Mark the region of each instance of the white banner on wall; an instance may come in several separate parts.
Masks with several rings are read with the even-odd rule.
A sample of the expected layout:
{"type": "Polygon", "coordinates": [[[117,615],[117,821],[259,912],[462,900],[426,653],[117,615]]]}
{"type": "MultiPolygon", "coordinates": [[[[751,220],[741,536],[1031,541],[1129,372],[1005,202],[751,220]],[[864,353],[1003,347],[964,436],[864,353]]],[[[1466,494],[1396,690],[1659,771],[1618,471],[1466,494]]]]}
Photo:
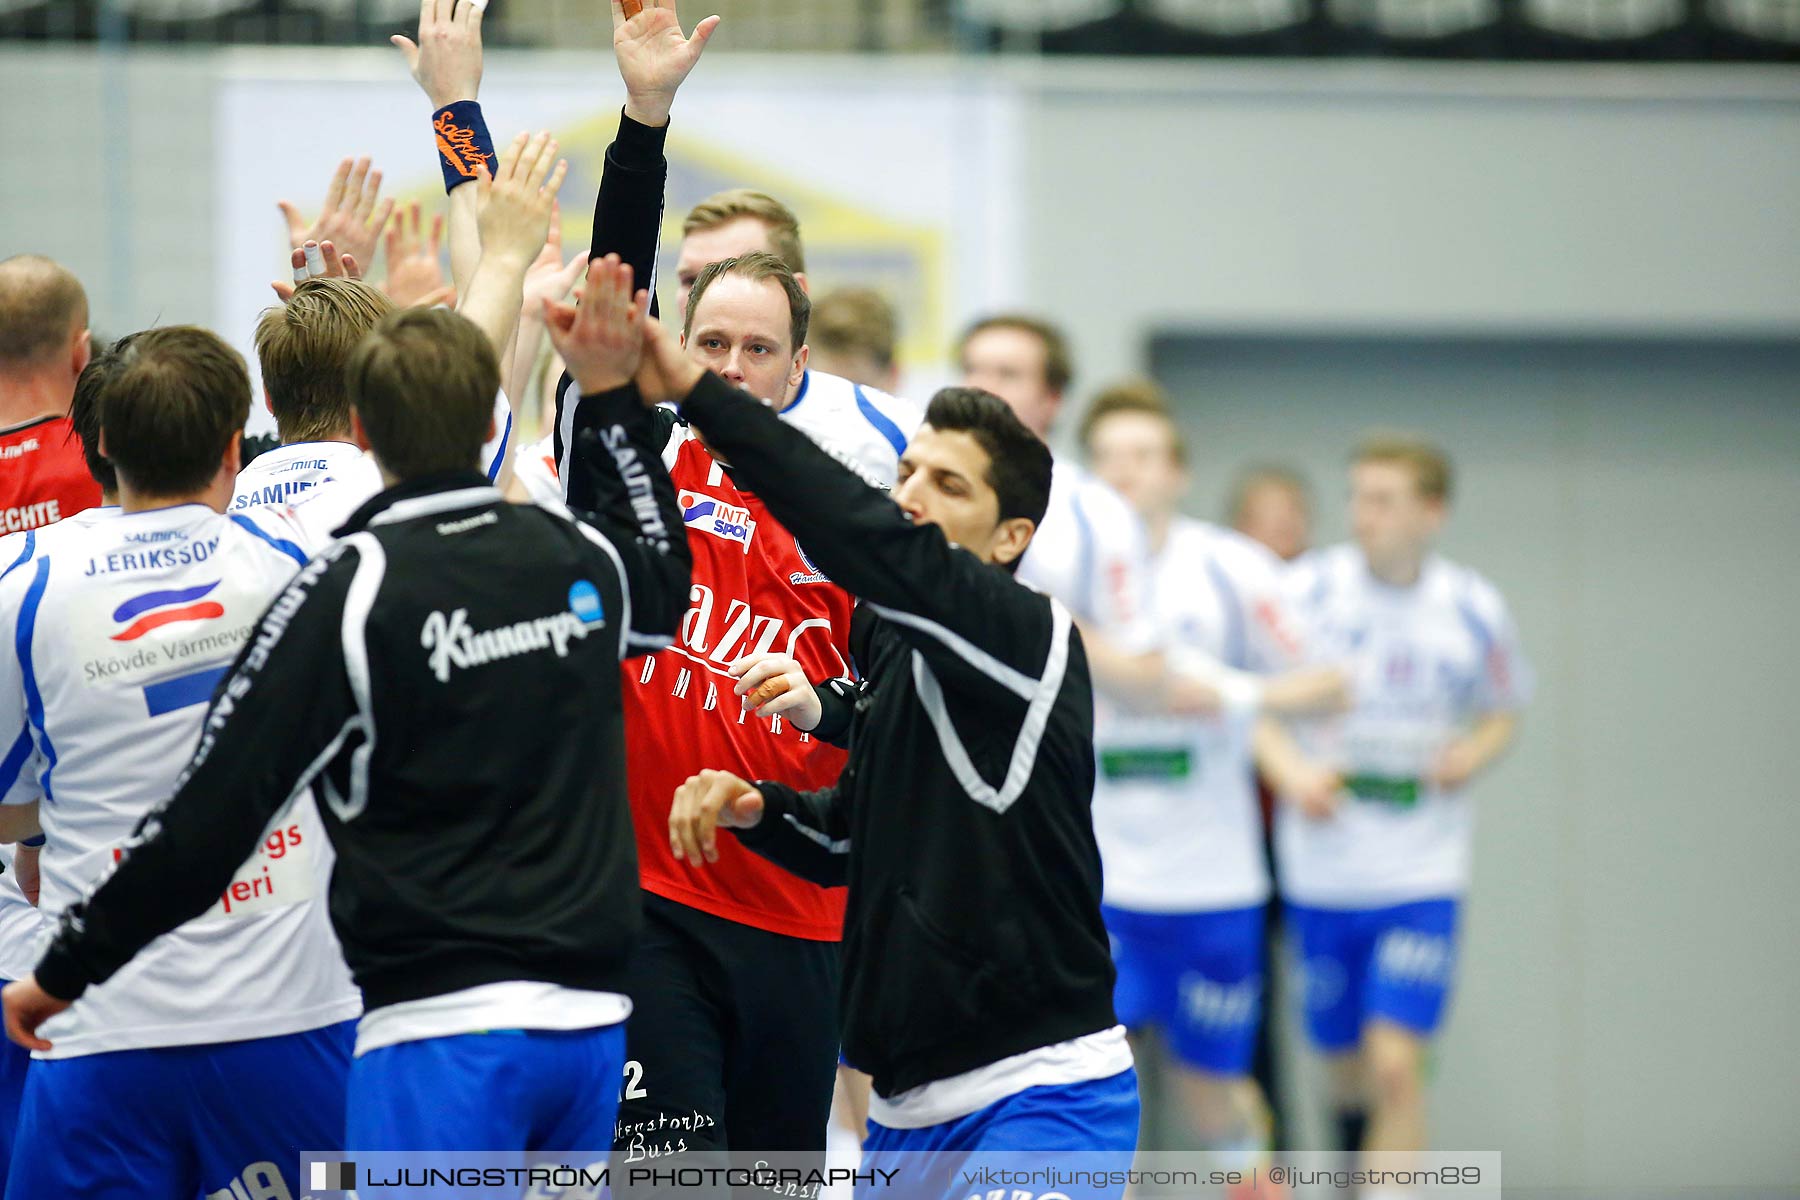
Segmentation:
{"type": "MultiPolygon", "coordinates": [[[[848,284],[875,286],[900,308],[909,388],[939,383],[954,330],[972,314],[1016,298],[1022,259],[1019,103],[1012,89],[936,67],[870,70],[853,60],[772,60],[738,57],[705,62],[677,100],[668,145],[670,168],[662,281],[668,288],[680,217],[697,199],[728,187],[756,187],[787,202],[801,219],[812,291],[848,284]]],[[[395,56],[334,58],[335,73],[293,71],[293,59],[248,55],[233,64],[218,90],[217,216],[221,239],[216,326],[249,357],[256,316],[274,300],[269,281],[288,276],[286,228],[275,202],[286,198],[311,216],[342,157],[368,155],[385,174],[384,195],[425,202],[427,214],[445,207],[429,122],[429,105],[395,56]]],[[[615,131],[623,92],[609,59],[588,67],[566,55],[494,54],[482,86],[483,109],[497,144],[522,130],[548,129],[558,137],[571,168],[561,196],[565,252],[587,246],[603,154],[615,131]]],[[[271,427],[260,407],[252,428],[271,427]]]]}

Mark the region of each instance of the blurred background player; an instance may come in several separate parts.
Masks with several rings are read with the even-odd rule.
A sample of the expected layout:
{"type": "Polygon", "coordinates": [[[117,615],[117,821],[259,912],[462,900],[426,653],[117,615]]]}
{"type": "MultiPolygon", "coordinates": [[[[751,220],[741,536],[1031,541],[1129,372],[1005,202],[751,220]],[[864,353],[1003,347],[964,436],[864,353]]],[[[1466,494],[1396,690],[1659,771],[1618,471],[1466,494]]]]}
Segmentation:
{"type": "Polygon", "coordinates": [[[1309,713],[1340,704],[1344,679],[1335,669],[1304,668],[1303,631],[1283,593],[1279,563],[1265,550],[1241,535],[1180,514],[1190,484],[1184,440],[1160,388],[1133,380],[1100,392],[1082,418],[1081,438],[1096,476],[1127,499],[1144,519],[1151,552],[1152,612],[1170,671],[1230,672],[1235,705],[1218,718],[1139,712],[1099,697],[1096,702],[1095,828],[1105,867],[1105,915],[1118,970],[1117,1005],[1121,1021],[1136,1033],[1160,1026],[1174,1058],[1176,1104],[1203,1147],[1229,1154],[1241,1168],[1272,1147],[1267,1100],[1250,1073],[1265,991],[1264,912],[1270,893],[1252,766],[1252,730],[1258,712],[1309,713]]]}
{"type": "Polygon", "coordinates": [[[1232,528],[1263,545],[1284,562],[1293,562],[1312,548],[1313,490],[1297,469],[1277,464],[1260,464],[1252,467],[1240,474],[1233,484],[1227,506],[1227,520],[1232,528]]]}
{"type": "Polygon", "coordinates": [[[846,378],[855,384],[890,394],[898,392],[901,374],[895,357],[899,336],[899,318],[892,304],[877,290],[861,287],[837,287],[814,299],[809,342],[812,352],[810,364],[814,370],[846,378]]]}
{"type": "Polygon", "coordinates": [[[83,460],[81,448],[70,427],[68,414],[75,382],[91,356],[87,298],[79,281],[59,264],[37,255],[20,255],[0,261],[0,535],[42,527],[99,504],[101,495],[83,460]]]}
{"type": "MultiPolygon", "coordinates": [[[[250,406],[249,381],[241,358],[210,333],[176,325],[136,335],[101,392],[101,445],[118,476],[121,513],[56,535],[34,560],[0,580],[0,622],[17,655],[0,656],[0,728],[28,721],[41,773],[3,797],[6,840],[43,832],[42,907],[49,919],[66,911],[110,871],[141,818],[168,793],[201,731],[206,702],[261,613],[306,560],[293,527],[268,514],[223,516],[238,468],[238,440],[250,406]]],[[[53,1021],[28,1078],[17,1135],[33,1152],[13,1157],[9,1196],[194,1196],[239,1188],[300,1190],[291,1174],[299,1151],[340,1138],[353,1019],[361,1009],[325,915],[317,819],[297,812],[209,893],[210,910],[161,941],[138,964],[53,1021]]]]}
{"type": "Polygon", "coordinates": [[[1427,1049],[1442,1020],[1455,968],[1458,909],[1470,881],[1474,811],[1465,787],[1509,747],[1532,684],[1503,598],[1487,579],[1435,553],[1451,497],[1451,465],[1442,450],[1414,436],[1378,435],[1365,440],[1352,454],[1349,507],[1354,542],[1317,551],[1299,563],[1291,580],[1322,660],[1342,665],[1350,676],[1354,704],[1344,716],[1301,725],[1299,746],[1281,733],[1267,765],[1284,798],[1276,827],[1280,884],[1303,964],[1306,1015],[1311,1038],[1329,1060],[1341,1136],[1349,1150],[1402,1151],[1426,1147],[1424,1079],[1427,1049]]]}
{"type": "MultiPolygon", "coordinates": [[[[1166,703],[1182,711],[1217,712],[1218,693],[1191,676],[1166,674],[1161,656],[1154,652],[1156,636],[1150,617],[1150,584],[1143,524],[1127,502],[1068,456],[1057,459],[1049,507],[1018,573],[1021,580],[1062,600],[1081,624],[1096,688],[1122,702],[1154,709],[1166,703]]],[[[986,317],[973,323],[961,338],[959,353],[963,382],[1004,399],[1026,427],[1048,444],[1074,373],[1066,338],[1053,324],[1029,314],[1008,313],[986,317]]]]}

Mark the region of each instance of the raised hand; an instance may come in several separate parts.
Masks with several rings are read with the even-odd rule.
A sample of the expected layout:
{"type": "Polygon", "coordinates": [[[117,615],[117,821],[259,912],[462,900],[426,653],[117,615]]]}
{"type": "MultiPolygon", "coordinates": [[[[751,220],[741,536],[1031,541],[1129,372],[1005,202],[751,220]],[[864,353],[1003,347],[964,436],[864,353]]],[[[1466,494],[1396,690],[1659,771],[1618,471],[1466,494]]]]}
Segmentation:
{"type": "Polygon", "coordinates": [[[394,206],[394,201],[379,199],[382,172],[371,169],[370,158],[346,158],[339,164],[328,188],[323,208],[317,220],[308,224],[295,206],[285,199],[277,203],[287,222],[291,247],[298,250],[308,242],[332,243],[347,256],[366,267],[373,263],[379,239],[394,206]]]}
{"type": "Polygon", "coordinates": [[[588,253],[583,250],[565,263],[561,258],[561,226],[559,205],[553,202],[549,228],[545,245],[525,273],[523,315],[535,318],[540,315],[546,301],[560,301],[566,297],[588,264],[588,253]]]}
{"type": "Polygon", "coordinates": [[[635,381],[646,405],[680,402],[689,394],[705,372],[705,368],[687,356],[678,334],[653,317],[646,317],[644,324],[644,350],[635,381]]]}
{"type": "Polygon", "coordinates": [[[335,278],[362,279],[361,265],[352,255],[339,253],[334,243],[328,241],[321,243],[309,241],[291,251],[292,281],[274,280],[270,285],[283,304],[291,299],[298,284],[314,278],[335,278]]]}
{"type": "Polygon", "coordinates": [[[630,382],[637,371],[643,349],[643,332],[648,319],[649,293],[644,289],[632,294],[632,268],[611,253],[588,267],[587,283],[579,308],[547,299],[542,301],[549,338],[584,394],[591,395],[613,390],[630,382]]]}
{"type": "Polygon", "coordinates": [[[698,60],[721,18],[713,15],[697,23],[690,38],[683,35],[674,0],[612,0],[615,56],[627,91],[626,116],[650,126],[666,125],[675,94],[698,60]]]}
{"type": "Polygon", "coordinates": [[[458,101],[477,99],[483,66],[481,26],[484,3],[472,3],[468,0],[422,0],[418,43],[400,34],[389,39],[404,55],[413,78],[426,93],[434,110],[458,101]]]}
{"type": "Polygon", "coordinates": [[[387,267],[385,289],[390,299],[399,307],[427,307],[454,302],[454,290],[446,281],[440,255],[440,248],[444,227],[444,215],[434,215],[428,237],[423,230],[421,204],[415,201],[392,222],[386,236],[387,267]]]}
{"type": "Polygon", "coordinates": [[[567,173],[567,162],[556,157],[559,144],[544,131],[532,137],[521,133],[501,156],[497,171],[490,175],[483,164],[478,177],[477,224],[483,259],[516,260],[521,272],[532,263],[547,242],[555,197],[567,173]]]}

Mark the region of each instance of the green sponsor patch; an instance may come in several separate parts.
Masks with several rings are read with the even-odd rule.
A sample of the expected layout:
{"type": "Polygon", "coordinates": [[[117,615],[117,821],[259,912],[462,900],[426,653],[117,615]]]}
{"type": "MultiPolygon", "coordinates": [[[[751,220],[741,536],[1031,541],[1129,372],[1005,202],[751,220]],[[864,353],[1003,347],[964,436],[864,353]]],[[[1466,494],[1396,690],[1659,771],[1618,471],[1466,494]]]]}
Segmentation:
{"type": "Polygon", "coordinates": [[[1391,805],[1398,808],[1410,808],[1416,806],[1420,793],[1420,781],[1415,777],[1395,777],[1367,774],[1349,776],[1345,781],[1345,788],[1357,798],[1364,801],[1391,805]]]}
{"type": "Polygon", "coordinates": [[[1133,748],[1101,751],[1100,768],[1105,779],[1116,781],[1147,780],[1176,780],[1188,778],[1192,770],[1192,754],[1189,748],[1133,748]]]}

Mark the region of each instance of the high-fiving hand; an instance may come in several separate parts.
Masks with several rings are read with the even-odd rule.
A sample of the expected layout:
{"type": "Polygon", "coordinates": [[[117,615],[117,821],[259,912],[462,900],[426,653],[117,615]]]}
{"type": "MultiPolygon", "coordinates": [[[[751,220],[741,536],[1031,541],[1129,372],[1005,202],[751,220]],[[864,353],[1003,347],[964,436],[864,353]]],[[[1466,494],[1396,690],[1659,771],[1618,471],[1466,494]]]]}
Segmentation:
{"type": "Polygon", "coordinates": [[[585,396],[607,392],[629,383],[638,370],[643,350],[644,327],[648,319],[649,292],[642,288],[633,295],[633,269],[613,253],[589,265],[586,285],[579,307],[545,299],[542,303],[549,337],[585,396]]]}
{"type": "Polygon", "coordinates": [[[483,67],[481,24],[485,0],[422,0],[418,43],[400,34],[389,39],[404,55],[412,76],[425,92],[435,110],[458,101],[477,99],[483,67]]]}
{"type": "Polygon", "coordinates": [[[424,231],[421,203],[414,201],[391,224],[386,237],[387,260],[385,290],[392,301],[400,307],[431,307],[441,303],[454,303],[454,290],[445,280],[440,251],[445,218],[441,213],[433,217],[428,237],[424,231]]]}
{"type": "Polygon", "coordinates": [[[546,244],[556,195],[567,173],[567,162],[556,157],[559,144],[544,131],[532,136],[519,134],[508,149],[500,154],[498,169],[491,176],[483,164],[478,177],[477,223],[482,256],[517,263],[521,275],[546,244]]]}
{"type": "Polygon", "coordinates": [[[328,187],[323,208],[317,220],[309,225],[295,206],[285,199],[277,203],[287,222],[291,249],[299,250],[308,242],[324,243],[329,241],[342,254],[366,269],[373,264],[380,236],[394,206],[393,199],[379,200],[382,172],[371,169],[370,158],[346,158],[341,161],[328,187]]]}
{"type": "Polygon", "coordinates": [[[615,56],[627,91],[626,115],[643,124],[659,127],[667,123],[675,94],[698,60],[721,18],[714,15],[697,23],[691,38],[683,35],[674,0],[612,0],[615,56]]]}

